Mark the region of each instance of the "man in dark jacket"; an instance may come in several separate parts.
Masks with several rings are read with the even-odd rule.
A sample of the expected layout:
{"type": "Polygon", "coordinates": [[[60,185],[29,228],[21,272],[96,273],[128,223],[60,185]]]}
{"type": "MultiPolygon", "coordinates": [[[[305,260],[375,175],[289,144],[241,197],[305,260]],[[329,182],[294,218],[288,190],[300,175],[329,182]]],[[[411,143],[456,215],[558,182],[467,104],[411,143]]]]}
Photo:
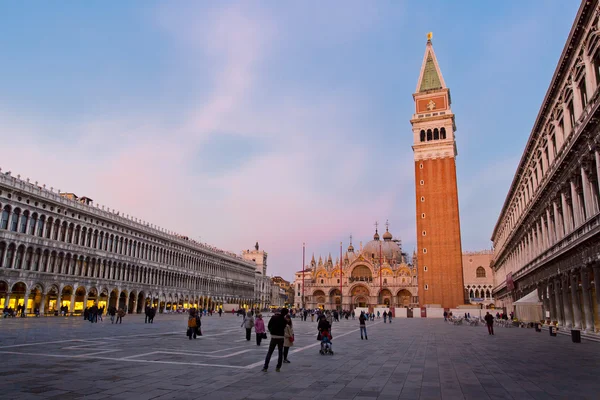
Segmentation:
{"type": "Polygon", "coordinates": [[[276,371],[279,372],[283,361],[283,355],[284,333],[287,324],[285,317],[288,313],[288,309],[284,308],[279,312],[272,316],[267,327],[271,335],[269,347],[264,366],[262,371],[264,372],[268,371],[268,366],[273,352],[276,346],[278,349],[278,360],[276,368],[276,371]]]}
{"type": "Polygon", "coordinates": [[[486,312],[486,316],[483,318],[485,319],[488,330],[489,335],[494,335],[493,327],[494,317],[488,312],[486,312]]]}

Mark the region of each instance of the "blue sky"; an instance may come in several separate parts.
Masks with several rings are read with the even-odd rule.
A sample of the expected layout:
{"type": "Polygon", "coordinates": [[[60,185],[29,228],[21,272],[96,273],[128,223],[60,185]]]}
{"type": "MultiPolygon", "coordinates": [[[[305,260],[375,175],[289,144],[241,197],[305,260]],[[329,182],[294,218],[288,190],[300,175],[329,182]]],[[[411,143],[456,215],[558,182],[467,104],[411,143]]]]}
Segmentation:
{"type": "Polygon", "coordinates": [[[433,45],[451,95],[457,124],[458,172],[463,250],[490,249],[490,236],[518,162],[577,11],[579,2],[551,0],[508,2],[459,1],[391,2],[246,2],[134,2],[6,3],[0,9],[0,112],[1,168],[62,190],[92,197],[96,202],[234,252],[250,247],[258,240],[269,255],[269,272],[289,278],[301,265],[301,244],[306,241],[308,254],[339,254],[339,243],[353,234],[356,243],[371,239],[375,221],[390,220],[391,230],[411,253],[416,243],[411,118],[414,108],[412,98],[425,49],[426,33],[433,30],[433,45]]]}

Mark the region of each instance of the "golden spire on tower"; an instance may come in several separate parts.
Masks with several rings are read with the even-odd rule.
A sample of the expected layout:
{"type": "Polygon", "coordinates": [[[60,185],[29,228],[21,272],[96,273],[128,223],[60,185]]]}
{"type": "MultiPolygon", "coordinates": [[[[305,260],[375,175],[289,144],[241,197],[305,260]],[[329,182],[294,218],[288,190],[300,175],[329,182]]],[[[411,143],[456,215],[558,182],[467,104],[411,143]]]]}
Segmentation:
{"type": "Polygon", "coordinates": [[[427,40],[430,41],[431,41],[433,35],[432,32],[429,32],[427,35],[427,40]]]}

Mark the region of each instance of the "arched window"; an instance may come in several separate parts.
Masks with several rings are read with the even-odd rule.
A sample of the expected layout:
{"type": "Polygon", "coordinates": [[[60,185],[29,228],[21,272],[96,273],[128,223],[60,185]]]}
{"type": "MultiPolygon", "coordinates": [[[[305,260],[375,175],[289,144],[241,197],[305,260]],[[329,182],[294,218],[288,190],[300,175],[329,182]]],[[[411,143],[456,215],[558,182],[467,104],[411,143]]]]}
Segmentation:
{"type": "MultiPolygon", "coordinates": [[[[31,235],[36,235],[35,228],[38,216],[37,213],[33,213],[29,223],[29,234],[31,235]]],[[[40,236],[41,236],[41,234],[37,235],[40,236]]],[[[42,230],[41,232],[43,232],[42,230]]]]}
{"type": "MultiPolygon", "coordinates": [[[[45,216],[41,216],[38,223],[37,234],[37,236],[42,237],[43,237],[44,228],[45,220],[45,216]]],[[[35,224],[35,214],[32,218],[32,223],[35,224]]]]}
{"type": "Polygon", "coordinates": [[[5,206],[4,210],[3,208],[0,224],[0,227],[3,229],[8,229],[8,225],[10,212],[10,208],[9,206],[5,206]]]}
{"type": "Polygon", "coordinates": [[[420,141],[423,142],[424,142],[426,137],[426,133],[425,130],[421,130],[420,133],[420,141]]]}
{"type": "Polygon", "coordinates": [[[49,239],[51,238],[51,234],[53,223],[53,219],[54,218],[50,217],[47,222],[46,229],[46,233],[45,235],[47,239],[49,239]]]}
{"type": "Polygon", "coordinates": [[[19,232],[25,234],[27,230],[27,225],[29,214],[29,212],[28,211],[24,211],[22,216],[21,217],[21,222],[19,230],[19,232]]]}
{"type": "Polygon", "coordinates": [[[486,298],[490,299],[491,298],[491,294],[489,290],[486,290],[486,298]]]}
{"type": "Polygon", "coordinates": [[[427,141],[428,141],[432,140],[432,133],[431,129],[428,129],[427,132],[427,141]]]}
{"type": "Polygon", "coordinates": [[[446,139],[446,131],[444,127],[442,127],[440,131],[440,139],[446,139]]]}
{"type": "Polygon", "coordinates": [[[475,298],[479,298],[479,291],[477,288],[475,291],[475,298]]]}
{"type": "Polygon", "coordinates": [[[65,222],[64,221],[61,227],[60,236],[60,241],[65,242],[66,238],[67,223],[65,222]]]}
{"type": "Polygon", "coordinates": [[[435,128],[433,134],[433,138],[434,140],[438,140],[440,139],[439,132],[437,128],[435,128]]]}
{"type": "Polygon", "coordinates": [[[14,211],[13,216],[11,221],[11,225],[10,230],[14,232],[17,232],[18,224],[21,211],[18,207],[14,211]]]}
{"type": "Polygon", "coordinates": [[[480,266],[476,270],[476,277],[481,278],[487,277],[486,276],[486,272],[484,268],[480,266]]]}

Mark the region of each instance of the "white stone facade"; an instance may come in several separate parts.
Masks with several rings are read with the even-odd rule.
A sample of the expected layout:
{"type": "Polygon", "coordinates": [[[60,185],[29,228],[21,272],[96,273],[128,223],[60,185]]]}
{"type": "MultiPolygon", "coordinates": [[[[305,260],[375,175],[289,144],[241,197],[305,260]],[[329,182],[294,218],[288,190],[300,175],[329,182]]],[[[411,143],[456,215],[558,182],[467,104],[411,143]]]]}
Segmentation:
{"type": "Polygon", "coordinates": [[[492,236],[493,243],[494,295],[497,304],[511,311],[514,302],[536,289],[543,306],[545,318],[562,326],[580,328],[592,332],[600,329],[600,217],[598,180],[600,176],[600,89],[600,15],[598,0],[582,2],[531,133],[492,236]]]}
{"type": "Polygon", "coordinates": [[[72,313],[96,302],[101,306],[114,305],[135,313],[143,310],[145,304],[156,306],[160,311],[195,306],[212,308],[224,303],[251,304],[254,298],[255,273],[256,265],[238,256],[166,231],[149,224],[91,205],[91,200],[84,198],[82,202],[72,195],[61,195],[7,173],[0,173],[0,307],[25,304],[28,313],[37,307],[43,315],[65,304],[72,313]]]}

